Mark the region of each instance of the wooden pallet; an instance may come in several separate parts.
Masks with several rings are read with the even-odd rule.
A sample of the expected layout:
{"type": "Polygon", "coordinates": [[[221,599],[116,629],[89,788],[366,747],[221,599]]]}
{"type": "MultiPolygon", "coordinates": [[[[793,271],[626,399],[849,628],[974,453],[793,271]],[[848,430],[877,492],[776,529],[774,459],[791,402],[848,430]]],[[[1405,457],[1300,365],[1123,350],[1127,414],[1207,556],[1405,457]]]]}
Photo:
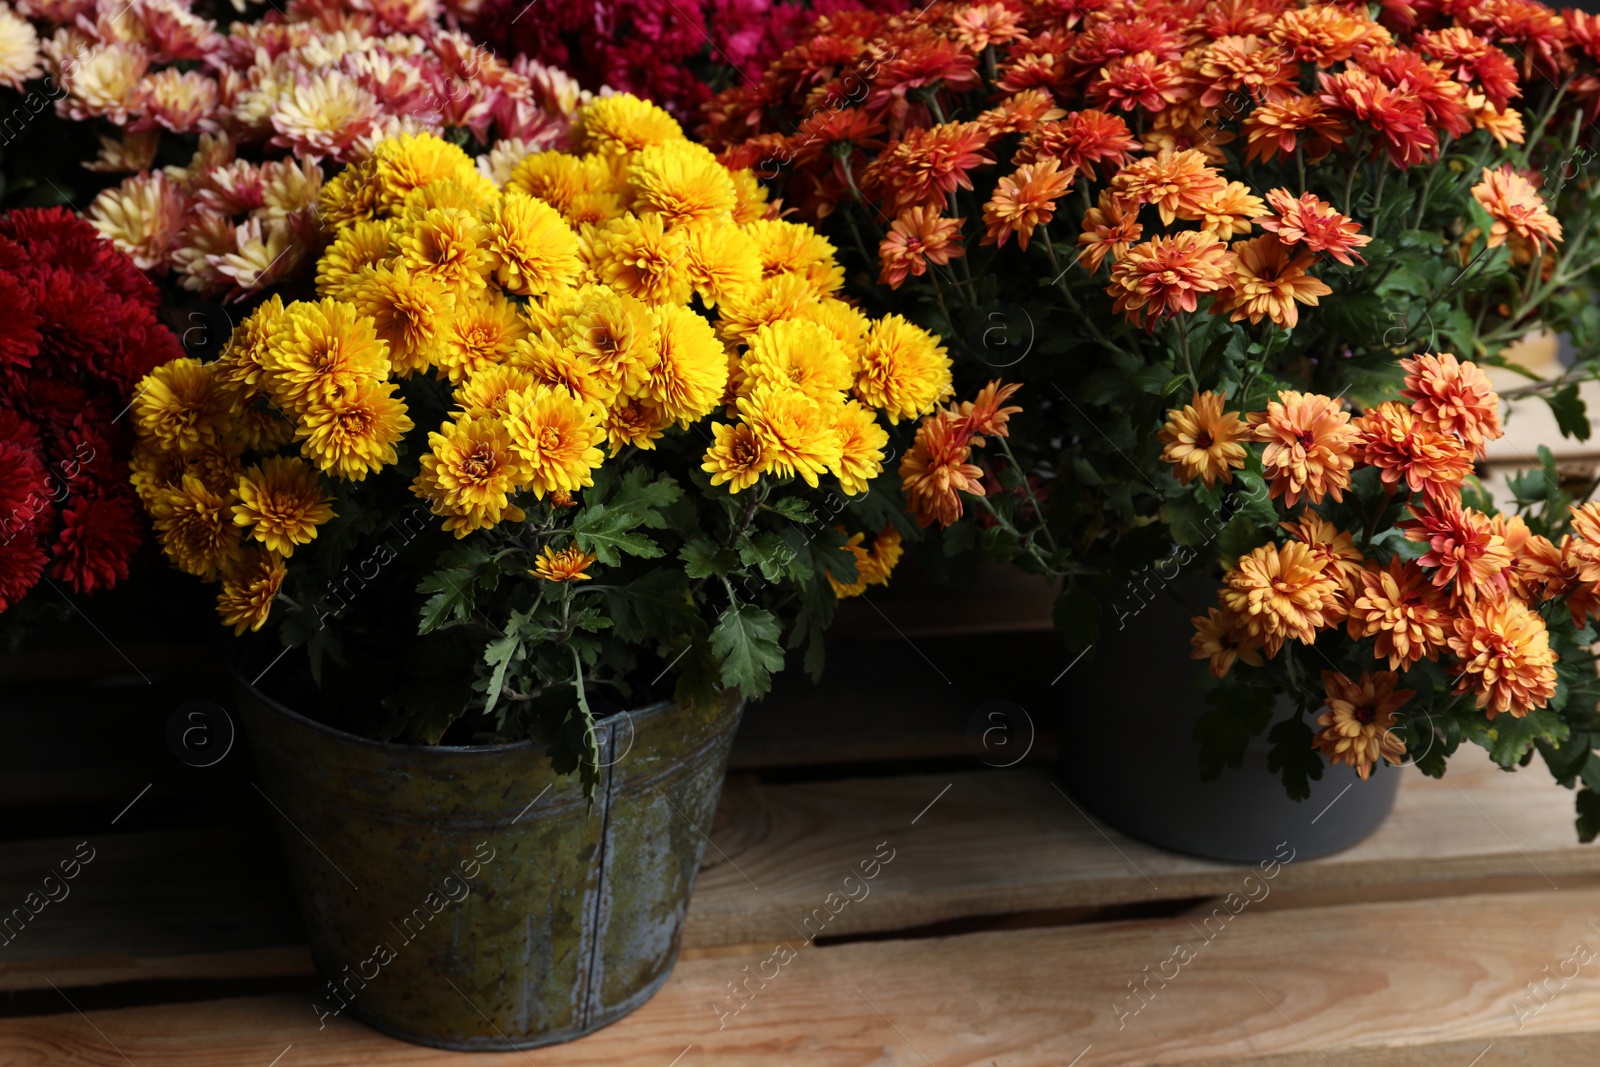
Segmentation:
{"type": "Polygon", "coordinates": [[[873,607],[894,637],[871,633],[870,618],[835,647],[835,671],[821,691],[798,684],[753,711],[738,747],[687,924],[684,955],[667,987],[636,1014],[581,1042],[539,1051],[457,1055],[407,1045],[342,1019],[319,1031],[308,997],[315,979],[272,836],[274,815],[252,790],[253,768],[242,758],[197,771],[165,755],[162,731],[172,708],[201,691],[226,699],[215,672],[170,650],[128,649],[150,679],[136,686],[113,664],[97,682],[64,689],[45,658],[11,662],[0,717],[14,741],[3,755],[10,823],[0,838],[0,902],[21,901],[47,870],[85,841],[97,851],[66,899],[48,906],[0,955],[0,1066],[305,1067],[312,1065],[576,1064],[1021,1065],[1389,1065],[1593,1067],[1600,1020],[1599,958],[1538,1005],[1525,986],[1559,970],[1580,941],[1600,949],[1600,851],[1575,844],[1568,797],[1536,766],[1513,776],[1463,755],[1443,783],[1407,771],[1394,817],[1372,838],[1336,857],[1284,865],[1264,897],[1218,919],[1226,894],[1245,890],[1245,870],[1150,849],[1088,819],[1052,781],[1048,709],[1060,651],[1047,632],[958,638],[906,624],[927,615],[889,597],[873,607]],[[1039,724],[1031,758],[1005,770],[983,766],[972,752],[971,711],[998,683],[1039,724]],[[850,869],[883,846],[894,852],[867,896],[830,915],[825,904],[850,869]],[[730,993],[782,943],[796,956],[742,1001],[730,993]],[[829,921],[813,941],[795,928],[821,909],[829,921]],[[1173,963],[1180,942],[1194,958],[1173,963]]]}

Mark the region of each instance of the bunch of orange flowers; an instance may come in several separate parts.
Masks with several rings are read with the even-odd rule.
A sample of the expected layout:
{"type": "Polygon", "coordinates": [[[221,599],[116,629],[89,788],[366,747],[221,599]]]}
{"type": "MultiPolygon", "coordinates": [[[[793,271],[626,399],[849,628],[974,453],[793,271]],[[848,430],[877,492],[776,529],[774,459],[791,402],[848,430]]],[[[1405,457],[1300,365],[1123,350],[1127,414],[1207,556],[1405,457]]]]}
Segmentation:
{"type": "Polygon", "coordinates": [[[1288,391],[1244,418],[1215,393],[1197,394],[1189,404],[1169,412],[1159,439],[1179,481],[1230,482],[1259,444],[1259,466],[1270,496],[1283,507],[1282,542],[1272,539],[1237,558],[1223,578],[1217,606],[1194,620],[1193,657],[1208,660],[1212,675],[1224,678],[1239,661],[1259,669],[1293,641],[1323,658],[1324,712],[1313,744],[1331,762],[1353,766],[1364,779],[1379,760],[1400,764],[1406,751],[1397,716],[1417,691],[1401,687],[1404,675],[1424,660],[1441,664],[1464,695],[1491,720],[1503,712],[1519,718],[1548,705],[1557,690],[1557,660],[1541,605],[1564,602],[1577,629],[1600,609],[1600,504],[1586,502],[1570,510],[1571,533],[1553,542],[1517,514],[1489,514],[1463,503],[1463,487],[1486,443],[1502,436],[1497,397],[1477,365],[1442,352],[1405,359],[1404,400],[1383,402],[1353,417],[1336,398],[1288,391]],[[1365,529],[1342,529],[1322,513],[1352,493],[1352,478],[1370,467],[1383,494],[1365,529]],[[1318,634],[1342,631],[1374,665],[1354,679],[1336,668],[1318,634]]]}

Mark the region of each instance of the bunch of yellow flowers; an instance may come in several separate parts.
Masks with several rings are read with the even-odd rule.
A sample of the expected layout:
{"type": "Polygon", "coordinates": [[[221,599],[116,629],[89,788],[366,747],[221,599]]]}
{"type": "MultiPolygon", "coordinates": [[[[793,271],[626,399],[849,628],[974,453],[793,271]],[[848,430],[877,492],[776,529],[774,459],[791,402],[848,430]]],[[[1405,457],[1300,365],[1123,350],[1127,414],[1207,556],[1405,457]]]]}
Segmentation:
{"type": "Polygon", "coordinates": [[[168,555],[183,570],[223,584],[218,611],[240,632],[264,623],[292,553],[334,515],[334,482],[357,482],[398,462],[415,423],[400,380],[432,375],[448,384],[449,408],[427,441],[411,489],[457,538],[524,517],[528,496],[565,506],[604,462],[630,448],[649,450],[667,433],[702,434],[710,483],[737,494],[762,479],[799,477],[813,487],[830,474],[846,495],[860,494],[881,471],[889,436],[877,419],[918,418],[950,394],[950,361],[933,336],[895,315],[875,322],[836,296],[844,280],[833,246],[808,226],[778,219],[750,171],[729,171],[658,107],[626,94],[597,98],[580,113],[573,132],[580,155],[548,150],[523,157],[502,187],[478,171],[465,151],[429,133],[394,137],[326,183],[319,205],[333,239],[318,261],[315,301],[266,300],[240,325],[217,362],[176,359],[146,377],[133,407],[138,438],[132,475],[168,555]]]}

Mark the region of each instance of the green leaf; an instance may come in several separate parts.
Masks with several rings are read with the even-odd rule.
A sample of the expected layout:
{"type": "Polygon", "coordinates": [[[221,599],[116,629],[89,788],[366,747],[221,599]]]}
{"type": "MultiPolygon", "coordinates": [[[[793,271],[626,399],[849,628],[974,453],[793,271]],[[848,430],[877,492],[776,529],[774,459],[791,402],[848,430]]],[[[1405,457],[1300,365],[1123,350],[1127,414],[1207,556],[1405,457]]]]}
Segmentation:
{"type": "Polygon", "coordinates": [[[608,566],[620,566],[622,553],[644,558],[659,558],[665,553],[652,539],[633,531],[644,522],[643,515],[630,510],[614,510],[603,504],[595,504],[583,508],[573,522],[572,532],[580,548],[595,555],[600,562],[608,566]]]}
{"type": "Polygon", "coordinates": [[[486,646],[483,657],[485,664],[492,668],[486,691],[484,712],[491,713],[497,704],[503,688],[507,671],[514,659],[519,657],[521,650],[521,637],[514,629],[503,636],[491,642],[486,646]]]}
{"type": "Polygon", "coordinates": [[[739,550],[738,561],[748,567],[756,567],[767,582],[777,582],[795,572],[796,552],[779,534],[770,531],[758,533],[745,539],[739,550]]]}
{"type": "Polygon", "coordinates": [[[815,517],[806,502],[798,497],[781,497],[762,506],[794,522],[809,523],[815,521],[815,517]]]}
{"type": "Polygon", "coordinates": [[[1273,746],[1268,756],[1268,770],[1280,774],[1290,798],[1297,801],[1306,800],[1310,794],[1310,782],[1321,779],[1323,771],[1323,760],[1313,747],[1314,733],[1302,716],[1295,715],[1274,725],[1267,735],[1273,746]]]}
{"type": "Polygon", "coordinates": [[[681,644],[682,639],[703,634],[703,624],[694,604],[685,572],[672,568],[651,568],[639,578],[623,586],[602,587],[614,634],[620,640],[632,643],[681,644]]]}
{"type": "Polygon", "coordinates": [[[1565,387],[1553,395],[1545,395],[1544,398],[1557,419],[1558,427],[1563,435],[1581,441],[1587,441],[1590,435],[1590,427],[1584,402],[1579,394],[1579,386],[1575,383],[1565,387]]]}
{"type": "Polygon", "coordinates": [[[1600,794],[1585,787],[1577,793],[1575,798],[1576,814],[1575,826],[1581,843],[1592,843],[1600,833],[1600,794]]]}
{"type": "Polygon", "coordinates": [[[773,613],[749,604],[737,603],[724,610],[711,636],[712,650],[721,662],[721,677],[724,684],[736,688],[747,697],[760,697],[770,689],[770,675],[782,668],[784,660],[783,651],[779,644],[780,628],[773,613]]]}
{"type": "Polygon", "coordinates": [[[689,578],[698,579],[723,576],[732,571],[738,564],[738,559],[731,550],[725,549],[705,535],[696,535],[684,544],[678,555],[685,564],[685,572],[689,578]]]}
{"type": "Polygon", "coordinates": [[[1240,685],[1217,687],[1207,697],[1208,708],[1196,722],[1192,737],[1201,744],[1200,758],[1202,779],[1208,781],[1216,779],[1225,767],[1240,768],[1250,740],[1268,727],[1276,704],[1276,694],[1270,689],[1240,685]]]}

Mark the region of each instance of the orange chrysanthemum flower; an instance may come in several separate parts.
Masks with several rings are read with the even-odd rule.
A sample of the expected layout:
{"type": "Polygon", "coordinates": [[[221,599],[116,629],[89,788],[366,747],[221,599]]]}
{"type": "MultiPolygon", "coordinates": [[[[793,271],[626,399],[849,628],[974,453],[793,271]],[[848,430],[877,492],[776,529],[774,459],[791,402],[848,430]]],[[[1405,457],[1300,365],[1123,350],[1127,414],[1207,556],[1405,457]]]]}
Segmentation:
{"type": "Polygon", "coordinates": [[[1091,274],[1097,272],[1108,255],[1115,261],[1120,260],[1141,237],[1143,231],[1138,219],[1139,206],[1137,201],[1120,199],[1109,188],[1100,192],[1098,206],[1086,211],[1078,240],[1080,261],[1091,274]]]}
{"type": "Polygon", "coordinates": [[[593,577],[587,573],[587,568],[597,560],[596,554],[581,551],[575,542],[558,551],[547,544],[536,559],[531,575],[553,582],[568,582],[588,580],[593,577]]]}
{"type": "Polygon", "coordinates": [[[1058,121],[1042,123],[1025,138],[1012,158],[1013,165],[1039,162],[1045,159],[1059,159],[1070,172],[1102,177],[1129,162],[1140,146],[1122,117],[1092,108],[1072,113],[1058,121]]]}
{"type": "Polygon", "coordinates": [[[1394,88],[1384,83],[1377,75],[1358,67],[1352,67],[1335,74],[1319,74],[1322,90],[1319,98],[1336,114],[1347,117],[1377,136],[1395,166],[1404,169],[1437,157],[1439,146],[1438,134],[1423,103],[1410,88],[1394,88]]]}
{"type": "Polygon", "coordinates": [[[1600,503],[1590,502],[1570,508],[1570,521],[1575,536],[1572,544],[1565,554],[1576,565],[1576,579],[1585,582],[1600,582],[1600,503]]]}
{"type": "Polygon", "coordinates": [[[1359,15],[1338,5],[1318,3],[1304,8],[1293,7],[1280,15],[1269,35],[1272,41],[1285,46],[1295,58],[1325,68],[1350,59],[1374,44],[1387,42],[1390,38],[1388,31],[1367,17],[1364,8],[1359,15]]]}
{"type": "Polygon", "coordinates": [[[1279,156],[1293,156],[1298,146],[1308,164],[1326,158],[1335,146],[1343,144],[1350,131],[1349,125],[1333,114],[1325,103],[1313,96],[1293,96],[1254,108],[1245,118],[1243,124],[1247,139],[1246,154],[1248,163],[1258,160],[1269,162],[1279,156]]]}
{"type": "Polygon", "coordinates": [[[991,198],[984,206],[985,236],[982,243],[1003,247],[1011,235],[1016,234],[1020,249],[1026,251],[1035,228],[1048,224],[1053,217],[1055,202],[1067,192],[1072,182],[1072,174],[1061,172],[1058,160],[1048,159],[1035,164],[1024,164],[1012,175],[1000,179],[991,198]]]}
{"type": "Polygon", "coordinates": [[[1257,440],[1268,443],[1263,453],[1263,472],[1268,480],[1271,497],[1282,497],[1287,507],[1293,507],[1303,499],[1315,505],[1330,495],[1335,502],[1342,500],[1343,490],[1349,487],[1358,433],[1338,399],[1286,390],[1262,412],[1248,416],[1257,440]]]}
{"type": "Polygon", "coordinates": [[[1359,233],[1359,224],[1336,210],[1330,204],[1311,193],[1303,193],[1296,199],[1287,189],[1277,188],[1268,192],[1267,201],[1275,215],[1260,221],[1261,228],[1275,233],[1285,245],[1303,244],[1310,252],[1327,253],[1342,264],[1352,265],[1353,261],[1366,262],[1355,250],[1366,246],[1373,238],[1359,233]]]}
{"type": "Polygon", "coordinates": [[[1209,163],[1203,153],[1191,149],[1179,152],[1163,152],[1155,156],[1138,159],[1124,167],[1112,179],[1111,188],[1118,196],[1156,206],[1163,224],[1170,226],[1175,219],[1195,220],[1202,216],[1201,204],[1226,188],[1226,181],[1209,163]]]}
{"type": "Polygon", "coordinates": [[[1217,39],[1202,48],[1194,63],[1197,80],[1206,86],[1199,102],[1205,108],[1215,108],[1237,92],[1244,92],[1257,103],[1275,101],[1291,95],[1293,85],[1299,74],[1299,65],[1295,62],[1289,49],[1254,35],[1228,35],[1217,39]]]}
{"type": "Polygon", "coordinates": [[[1230,181],[1224,188],[1201,199],[1198,205],[1200,228],[1214,232],[1223,241],[1252,231],[1252,220],[1268,213],[1265,203],[1251,192],[1248,186],[1236,181],[1230,181]]]}
{"type": "Polygon", "coordinates": [[[885,201],[888,210],[897,214],[910,206],[941,206],[957,188],[973,189],[970,172],[979,167],[993,164],[996,158],[986,149],[991,136],[976,123],[947,123],[929,128],[908,130],[862,173],[862,185],[885,201]]]}
{"type": "Polygon", "coordinates": [[[1133,246],[1113,267],[1107,293],[1113,296],[1115,310],[1126,315],[1136,325],[1144,324],[1153,331],[1158,322],[1181,312],[1195,312],[1199,296],[1225,288],[1237,262],[1225,244],[1208,231],[1184,231],[1133,246]]]}
{"type": "Polygon", "coordinates": [[[1387,659],[1390,669],[1407,669],[1424,657],[1434,661],[1445,646],[1448,609],[1440,593],[1416,564],[1395,556],[1384,569],[1365,570],[1359,574],[1360,590],[1352,599],[1347,617],[1347,631],[1352,639],[1375,637],[1374,655],[1379,659],[1387,659]]]}
{"type": "Polygon", "coordinates": [[[1167,411],[1167,419],[1158,436],[1164,446],[1160,459],[1174,466],[1174,475],[1186,486],[1198,476],[1208,488],[1213,488],[1217,480],[1232,483],[1232,470],[1244,468],[1247,453],[1243,443],[1253,439],[1253,430],[1234,412],[1224,411],[1225,394],[1213,392],[1196,392],[1188,406],[1167,411]]]}
{"type": "Polygon", "coordinates": [[[1506,165],[1497,170],[1483,169],[1481,182],[1471,188],[1472,195],[1494,221],[1487,239],[1487,247],[1493,248],[1505,243],[1509,236],[1530,244],[1535,252],[1554,247],[1562,238],[1562,225],[1548,210],[1538,192],[1528,180],[1506,165]]]}
{"type": "Polygon", "coordinates": [[[1024,36],[1018,14],[1009,10],[1004,4],[996,2],[984,4],[973,4],[957,9],[951,17],[951,24],[955,31],[956,38],[974,53],[980,53],[991,44],[1002,44],[1024,36]]]}
{"type": "Polygon", "coordinates": [[[1315,256],[1307,251],[1294,256],[1278,237],[1266,236],[1237,242],[1231,248],[1238,261],[1226,292],[1212,308],[1214,314],[1229,314],[1232,322],[1248,318],[1253,325],[1267,317],[1282,329],[1294,329],[1298,324],[1298,304],[1317,305],[1320,297],[1331,294],[1332,288],[1306,272],[1315,262],[1315,256]]]}
{"type": "Polygon", "coordinates": [[[1457,436],[1440,432],[1416,417],[1409,406],[1391,400],[1374,408],[1355,421],[1360,433],[1359,453],[1361,462],[1378,469],[1384,484],[1395,485],[1403,481],[1411,491],[1437,495],[1455,494],[1473,467],[1473,452],[1457,436]]]}
{"type": "Polygon", "coordinates": [[[1263,665],[1260,639],[1252,636],[1240,626],[1237,618],[1230,612],[1211,607],[1207,615],[1191,618],[1195,631],[1191,638],[1191,659],[1209,659],[1209,671],[1215,677],[1225,677],[1236,660],[1241,660],[1250,666],[1259,667],[1263,665]]]}
{"type": "Polygon", "coordinates": [[[1391,671],[1363,672],[1356,682],[1340,673],[1330,670],[1322,672],[1328,710],[1316,720],[1322,728],[1314,738],[1313,746],[1333,763],[1351,766],[1364,781],[1380,759],[1396,766],[1402,762],[1406,746],[1392,731],[1396,722],[1396,712],[1415,694],[1414,690],[1395,688],[1399,677],[1391,671]]]}
{"type": "Polygon", "coordinates": [[[879,245],[881,271],[879,280],[897,289],[908,276],[921,277],[927,272],[929,262],[942,266],[964,254],[960,237],[961,220],[941,217],[941,206],[919,206],[906,209],[891,223],[890,232],[879,245]]]}
{"type": "Polygon", "coordinates": [[[1421,420],[1442,432],[1458,435],[1479,456],[1485,455],[1485,443],[1503,437],[1498,398],[1482,369],[1470,361],[1460,361],[1452,353],[1442,352],[1436,355],[1424,354],[1399,361],[1406,374],[1401,395],[1411,402],[1413,412],[1421,420]]]}
{"type": "Polygon", "coordinates": [[[973,401],[962,401],[958,406],[956,413],[963,423],[971,444],[982,445],[986,436],[1009,437],[1009,417],[1024,410],[1019,406],[1004,406],[1006,401],[1021,388],[1020,383],[1005,384],[995,379],[982,388],[973,401]]]}
{"type": "Polygon", "coordinates": [[[901,460],[899,471],[910,511],[921,527],[927,527],[937,522],[942,526],[949,526],[961,517],[963,510],[960,492],[984,495],[981,468],[970,462],[970,438],[958,418],[948,411],[940,410],[925,419],[917,429],[913,446],[901,460]]]}
{"type": "Polygon", "coordinates": [[[1344,531],[1307,509],[1298,521],[1279,523],[1293,540],[1308,545],[1327,573],[1334,578],[1342,595],[1347,598],[1355,593],[1364,562],[1360,550],[1355,547],[1353,534],[1344,531]]]}
{"type": "Polygon", "coordinates": [[[1100,70],[1098,78],[1089,84],[1086,95],[1094,102],[1126,111],[1156,112],[1183,99],[1188,90],[1186,77],[1179,64],[1163,60],[1152,51],[1143,51],[1116,58],[1100,70]]]}
{"type": "Polygon", "coordinates": [[[1246,634],[1261,641],[1268,655],[1275,655],[1287,637],[1309,644],[1315,641],[1316,630],[1328,624],[1327,612],[1334,608],[1338,594],[1337,581],[1327,573],[1310,546],[1292,541],[1281,547],[1268,542],[1242,557],[1226,576],[1219,597],[1222,607],[1233,614],[1246,634]]]}
{"type": "Polygon", "coordinates": [[[1476,706],[1484,709],[1491,720],[1504,711],[1518,718],[1548,703],[1555,693],[1557,677],[1554,665],[1558,656],[1549,648],[1548,631],[1542,618],[1519,599],[1509,597],[1499,600],[1481,600],[1469,605],[1465,613],[1457,617],[1448,644],[1458,660],[1449,670],[1459,676],[1456,693],[1474,692],[1476,706]]]}
{"type": "Polygon", "coordinates": [[[1429,545],[1428,551],[1416,561],[1423,567],[1433,569],[1433,583],[1441,589],[1450,589],[1458,600],[1474,601],[1482,596],[1492,599],[1502,598],[1508,592],[1508,581],[1504,573],[1513,561],[1503,538],[1493,532],[1488,517],[1476,510],[1463,508],[1458,498],[1429,497],[1424,508],[1411,507],[1415,521],[1400,523],[1408,539],[1429,545]]]}

